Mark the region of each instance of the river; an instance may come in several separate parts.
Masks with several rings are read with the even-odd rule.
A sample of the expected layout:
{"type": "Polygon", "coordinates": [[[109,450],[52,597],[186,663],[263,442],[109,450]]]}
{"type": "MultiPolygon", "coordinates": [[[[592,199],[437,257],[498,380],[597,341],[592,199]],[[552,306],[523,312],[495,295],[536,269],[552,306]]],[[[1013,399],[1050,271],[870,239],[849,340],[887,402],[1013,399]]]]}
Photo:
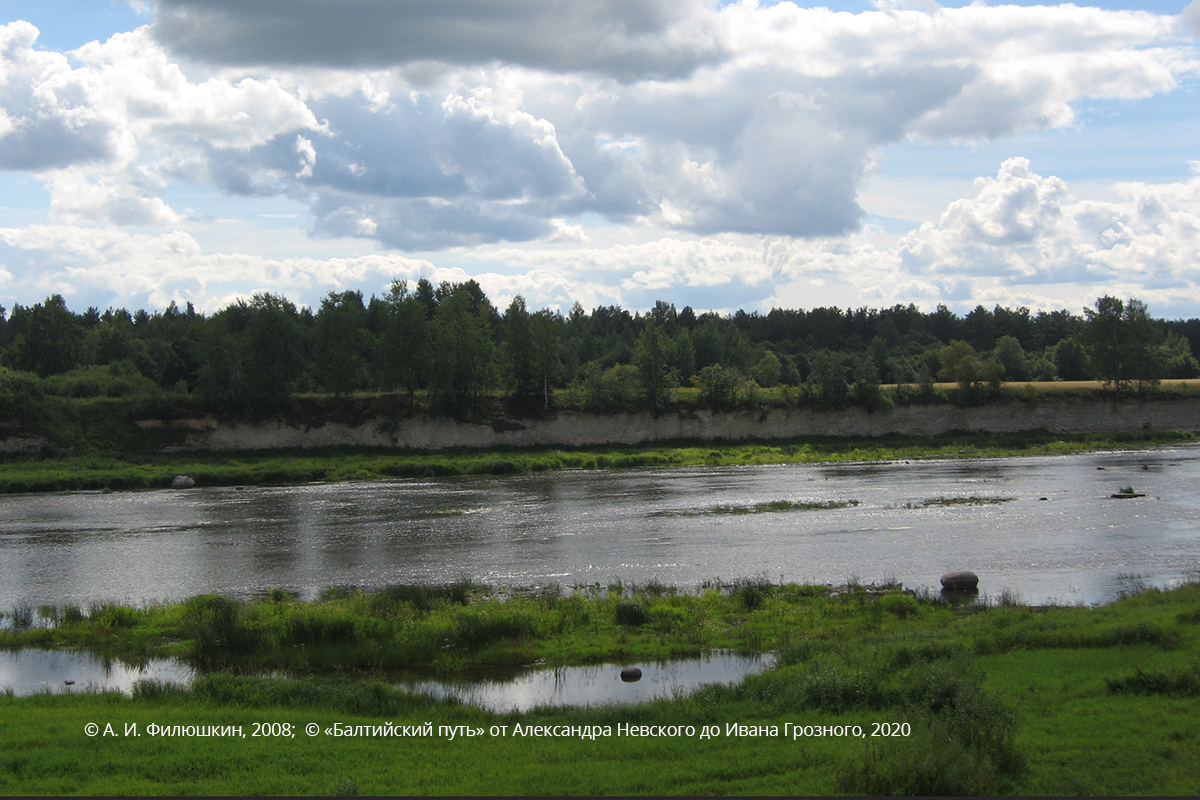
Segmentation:
{"type": "Polygon", "coordinates": [[[1200,447],[1042,457],[899,462],[553,472],[512,476],[113,493],[85,492],[0,496],[0,611],[44,604],[167,601],[211,591],[246,598],[279,586],[310,598],[325,587],[470,580],[502,587],[649,582],[695,587],[704,581],[763,576],[771,580],[823,583],[899,581],[912,588],[935,588],[943,571],[968,568],[979,574],[981,593],[994,598],[1006,592],[1025,602],[1096,603],[1140,583],[1163,586],[1196,575],[1200,563],[1200,447]],[[735,513],[778,501],[845,506],[735,513]],[[1147,497],[1113,500],[1109,495],[1130,484],[1147,497]]]}

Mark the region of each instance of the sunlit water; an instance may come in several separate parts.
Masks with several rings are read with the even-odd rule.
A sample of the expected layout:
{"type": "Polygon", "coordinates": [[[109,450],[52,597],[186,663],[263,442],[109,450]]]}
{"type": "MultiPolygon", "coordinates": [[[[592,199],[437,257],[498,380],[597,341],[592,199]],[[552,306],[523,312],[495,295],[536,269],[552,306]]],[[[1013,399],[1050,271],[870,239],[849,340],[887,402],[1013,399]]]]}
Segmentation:
{"type": "Polygon", "coordinates": [[[559,472],[517,476],[329,484],[276,488],[203,488],[181,491],[0,496],[0,613],[21,605],[162,601],[213,591],[246,598],[279,586],[309,596],[330,585],[373,587],[399,583],[452,581],[464,577],[496,587],[659,582],[693,588],[704,580],[759,576],[775,580],[823,583],[896,579],[908,586],[936,588],[940,574],[956,568],[976,571],[984,596],[1010,591],[1026,602],[1088,603],[1107,600],[1132,583],[1166,585],[1195,574],[1200,562],[1200,448],[1013,459],[559,472]],[[858,501],[853,508],[746,514],[703,514],[723,505],[747,507],[776,500],[799,502],[858,501]],[[929,500],[972,497],[1010,501],[980,505],[943,505],[929,500]],[[1129,484],[1148,497],[1116,501],[1108,496],[1129,484]]]}
{"type": "Polygon", "coordinates": [[[773,655],[747,656],[730,653],[715,653],[704,658],[630,664],[621,666],[607,664],[535,670],[512,679],[443,681],[415,681],[404,684],[409,688],[439,696],[454,696],[465,702],[498,712],[525,711],[539,705],[591,706],[618,703],[636,703],[673,697],[710,683],[736,683],[748,675],[763,671],[774,663],[773,655]],[[622,668],[640,668],[642,675],[636,682],[623,681],[620,675],[622,668]]]}
{"type": "Polygon", "coordinates": [[[174,659],[151,659],[139,666],[129,666],[116,661],[105,661],[89,653],[72,650],[46,650],[29,648],[24,650],[0,652],[0,689],[9,689],[19,696],[37,693],[77,693],[83,691],[116,690],[129,694],[137,680],[156,680],[168,683],[184,683],[192,677],[192,669],[174,659]]]}
{"type": "MultiPolygon", "coordinates": [[[[719,652],[701,658],[619,665],[610,664],[534,669],[505,677],[441,679],[391,679],[398,687],[439,697],[454,697],[468,703],[499,712],[527,710],[539,705],[582,706],[637,703],[676,696],[710,683],[733,683],[773,665],[773,654],[753,655],[719,652]],[[641,669],[641,678],[634,682],[621,680],[621,669],[630,667],[641,669]]],[[[38,693],[77,693],[87,691],[118,691],[129,694],[137,680],[155,680],[163,683],[186,684],[196,673],[184,663],[173,659],[152,659],[136,667],[101,659],[89,653],[73,650],[44,650],[29,648],[17,651],[0,651],[0,690],[11,690],[17,697],[38,693]]],[[[372,676],[386,681],[388,676],[372,676]]]]}

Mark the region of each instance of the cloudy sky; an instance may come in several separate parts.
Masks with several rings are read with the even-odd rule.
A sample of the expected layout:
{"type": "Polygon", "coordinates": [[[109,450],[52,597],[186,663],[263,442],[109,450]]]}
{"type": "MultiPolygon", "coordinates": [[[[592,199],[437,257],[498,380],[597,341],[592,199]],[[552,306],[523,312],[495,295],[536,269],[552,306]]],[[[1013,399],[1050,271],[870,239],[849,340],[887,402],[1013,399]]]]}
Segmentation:
{"type": "Polygon", "coordinates": [[[1099,6],[947,4],[926,0],[840,0],[829,7],[746,0],[0,0],[0,305],[31,304],[61,292],[72,306],[152,308],[190,301],[209,313],[260,290],[314,306],[332,289],[382,293],[392,279],[478,280],[500,306],[519,293],[534,307],[615,304],[643,310],[659,299],[704,310],[945,303],[961,313],[981,303],[1079,310],[1102,293],[1141,297],[1158,316],[1200,315],[1200,0],[1104,0],[1099,6]]]}

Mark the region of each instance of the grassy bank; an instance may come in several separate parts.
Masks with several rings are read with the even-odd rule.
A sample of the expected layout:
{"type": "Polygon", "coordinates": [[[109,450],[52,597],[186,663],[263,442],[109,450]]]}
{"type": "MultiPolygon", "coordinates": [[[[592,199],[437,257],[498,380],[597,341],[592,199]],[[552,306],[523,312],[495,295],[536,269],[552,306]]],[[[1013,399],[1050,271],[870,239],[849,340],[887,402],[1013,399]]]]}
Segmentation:
{"type": "Polygon", "coordinates": [[[957,605],[888,589],[808,587],[747,581],[685,593],[666,587],[594,587],[588,591],[502,597],[466,584],[341,594],[302,604],[277,593],[250,604],[199,598],[177,605],[143,609],[97,607],[68,622],[69,609],[43,610],[61,620],[56,628],[8,634],[8,643],[55,642],[128,651],[163,649],[231,664],[296,666],[283,641],[317,653],[309,668],[333,652],[346,657],[438,629],[452,658],[420,657],[427,668],[450,669],[505,661],[514,656],[570,661],[638,659],[717,646],[778,652],[779,666],[734,686],[710,686],[688,695],[636,706],[577,709],[549,708],[499,715],[362,680],[318,676],[293,680],[213,672],[185,689],[140,683],[131,699],[113,693],[0,698],[0,792],[30,794],[544,794],[1144,794],[1194,795],[1200,787],[1200,724],[1193,713],[1200,690],[1200,586],[1140,591],[1102,608],[957,605]],[[430,734],[406,737],[306,735],[304,725],[334,726],[431,725],[430,734]],[[242,725],[246,738],[152,737],[149,725],[242,725]],[[513,735],[516,726],[600,726],[597,738],[513,735]],[[868,736],[793,737],[786,724],[862,726],[868,736]],[[635,737],[617,733],[620,724],[694,726],[696,735],[635,737]],[[251,737],[260,722],[291,723],[295,737],[251,737]],[[468,725],[485,733],[468,739],[439,735],[439,726],[468,725]],[[869,736],[876,723],[907,723],[907,735],[869,736]],[[114,736],[86,736],[88,722],[113,725],[114,736]],[[704,726],[717,726],[720,734],[700,739],[704,726]],[[490,731],[507,724],[508,736],[490,731]]]}
{"type": "Polygon", "coordinates": [[[927,438],[896,436],[872,438],[811,437],[784,441],[698,445],[690,443],[563,449],[464,450],[431,452],[340,448],[227,453],[166,453],[135,450],[117,453],[66,455],[8,455],[0,458],[0,493],[76,490],[124,490],[168,487],[174,475],[187,474],[201,486],[281,485],[320,481],[370,480],[386,478],[507,474],[568,469],[596,469],[668,466],[704,466],[1065,454],[1093,450],[1145,447],[1195,440],[1193,433],[1173,431],[1140,431],[1131,433],[1074,435],[1043,432],[1001,435],[962,433],[927,438]]]}

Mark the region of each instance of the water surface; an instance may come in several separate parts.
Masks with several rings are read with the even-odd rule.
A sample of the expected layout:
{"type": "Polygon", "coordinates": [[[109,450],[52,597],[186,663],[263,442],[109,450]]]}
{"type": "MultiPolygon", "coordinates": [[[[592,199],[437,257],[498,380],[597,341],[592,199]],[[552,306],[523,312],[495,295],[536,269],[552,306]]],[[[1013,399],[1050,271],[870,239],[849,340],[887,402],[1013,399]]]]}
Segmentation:
{"type": "Polygon", "coordinates": [[[1027,603],[1105,601],[1135,582],[1163,585],[1194,575],[1200,560],[1200,447],[1177,447],[1143,451],[1033,458],[557,472],[530,475],[325,484],[272,488],[205,488],[104,494],[78,493],[0,496],[0,612],[19,604],[163,601],[212,591],[247,598],[281,587],[310,597],[330,585],[375,587],[398,583],[448,582],[465,577],[497,587],[659,582],[691,588],[706,580],[761,576],[774,580],[823,583],[896,579],[911,587],[935,587],[946,570],[971,569],[979,574],[984,595],[1014,592],[1027,603]],[[747,507],[779,500],[812,503],[857,501],[855,507],[747,514],[705,513],[721,507],[747,507]],[[1143,499],[1113,500],[1108,496],[1128,484],[1149,495],[1143,499]],[[982,499],[985,504],[945,504],[945,499],[982,499]]]}

